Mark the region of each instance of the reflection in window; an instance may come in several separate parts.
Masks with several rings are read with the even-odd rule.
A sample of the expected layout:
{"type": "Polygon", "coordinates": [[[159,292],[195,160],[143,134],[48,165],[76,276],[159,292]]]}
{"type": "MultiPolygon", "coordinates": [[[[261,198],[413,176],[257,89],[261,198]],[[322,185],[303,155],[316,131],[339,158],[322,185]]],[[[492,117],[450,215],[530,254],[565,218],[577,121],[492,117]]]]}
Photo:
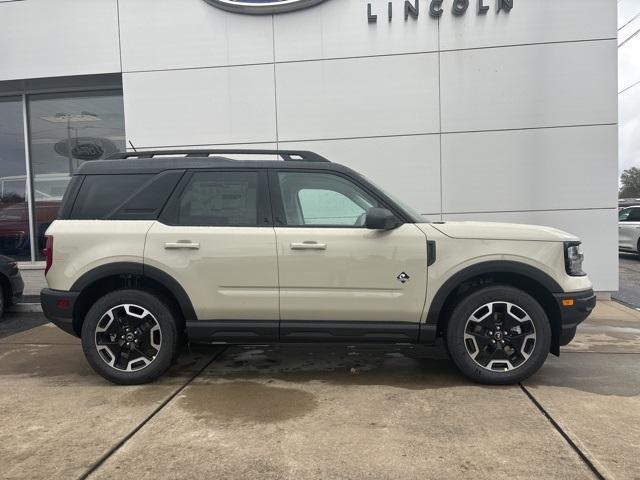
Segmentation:
{"type": "Polygon", "coordinates": [[[630,213],[631,213],[631,209],[625,209],[619,212],[619,221],[627,221],[628,218],[630,213]]]}
{"type": "Polygon", "coordinates": [[[0,98],[0,254],[9,256],[17,260],[26,261],[30,260],[29,223],[28,207],[26,197],[26,174],[23,118],[22,111],[22,99],[18,97],[0,98]]]}
{"type": "Polygon", "coordinates": [[[44,245],[44,233],[57,214],[59,205],[71,175],[84,162],[105,158],[115,152],[125,150],[124,114],[121,91],[34,95],[29,96],[30,155],[33,175],[34,195],[34,219],[37,241],[37,256],[41,260],[41,250],[44,245]]]}
{"type": "Polygon", "coordinates": [[[181,198],[178,224],[196,226],[257,226],[258,209],[257,205],[258,175],[254,172],[198,172],[193,175],[181,198]]]}
{"type": "Polygon", "coordinates": [[[299,203],[305,225],[355,225],[361,215],[366,214],[366,209],[360,206],[341,193],[329,190],[319,189],[303,189],[298,192],[299,203]]]}
{"type": "Polygon", "coordinates": [[[379,205],[377,201],[352,182],[340,176],[332,174],[312,172],[279,172],[278,177],[286,220],[286,224],[290,226],[316,225],[331,226],[346,226],[363,227],[368,209],[379,205]]]}

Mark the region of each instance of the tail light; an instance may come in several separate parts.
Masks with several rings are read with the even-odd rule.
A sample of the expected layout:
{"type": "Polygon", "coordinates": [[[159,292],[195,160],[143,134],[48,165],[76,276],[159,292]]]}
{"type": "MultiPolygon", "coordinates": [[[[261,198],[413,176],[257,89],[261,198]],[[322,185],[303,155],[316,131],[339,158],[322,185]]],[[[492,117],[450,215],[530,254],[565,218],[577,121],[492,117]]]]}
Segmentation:
{"type": "Polygon", "coordinates": [[[47,235],[49,236],[45,236],[46,242],[45,247],[43,250],[43,256],[46,258],[45,276],[53,264],[53,236],[47,235]]]}

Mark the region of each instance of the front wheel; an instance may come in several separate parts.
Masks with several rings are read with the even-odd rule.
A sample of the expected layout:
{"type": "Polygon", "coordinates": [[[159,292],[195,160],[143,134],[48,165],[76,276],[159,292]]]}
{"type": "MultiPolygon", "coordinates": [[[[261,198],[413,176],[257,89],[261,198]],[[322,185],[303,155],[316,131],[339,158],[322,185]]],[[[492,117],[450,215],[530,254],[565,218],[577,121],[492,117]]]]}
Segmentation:
{"type": "Polygon", "coordinates": [[[522,290],[507,286],[496,285],[480,289],[462,299],[453,311],[446,328],[446,341],[451,358],[465,376],[477,382],[489,384],[511,384],[519,382],[534,374],[544,363],[550,349],[551,331],[548,318],[544,310],[535,299],[522,290]]]}
{"type": "Polygon", "coordinates": [[[89,310],[82,327],[82,347],[88,361],[94,370],[109,381],[119,384],[140,384],[153,381],[165,372],[172,364],[177,352],[177,331],[175,319],[171,311],[162,301],[152,294],[144,291],[130,289],[111,292],[99,299],[89,310]]]}

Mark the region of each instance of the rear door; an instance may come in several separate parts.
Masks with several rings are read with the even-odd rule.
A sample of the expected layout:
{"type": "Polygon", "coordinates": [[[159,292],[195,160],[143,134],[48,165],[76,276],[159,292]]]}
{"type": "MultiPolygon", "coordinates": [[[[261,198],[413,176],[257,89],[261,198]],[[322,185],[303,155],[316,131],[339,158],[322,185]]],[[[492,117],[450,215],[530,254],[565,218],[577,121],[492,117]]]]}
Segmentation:
{"type": "Polygon", "coordinates": [[[181,181],[160,218],[149,230],[146,242],[144,257],[145,264],[161,269],[177,280],[189,296],[198,319],[197,325],[187,325],[188,329],[198,328],[198,332],[207,332],[210,341],[228,341],[233,337],[250,341],[252,337],[277,338],[279,318],[276,240],[272,223],[266,183],[267,171],[253,170],[198,170],[189,172],[181,181]]]}

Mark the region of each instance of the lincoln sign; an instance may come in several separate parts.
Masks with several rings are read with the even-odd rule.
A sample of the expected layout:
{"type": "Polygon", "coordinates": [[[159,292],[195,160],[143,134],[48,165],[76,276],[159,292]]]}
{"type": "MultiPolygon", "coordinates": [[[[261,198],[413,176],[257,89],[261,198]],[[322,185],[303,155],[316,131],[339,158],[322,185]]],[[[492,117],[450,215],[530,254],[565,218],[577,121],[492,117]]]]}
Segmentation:
{"type": "MultiPolygon", "coordinates": [[[[402,10],[399,12],[407,21],[409,17],[416,18],[420,15],[420,4],[428,4],[428,12],[431,17],[437,19],[444,13],[448,3],[452,14],[458,16],[464,15],[470,7],[470,1],[474,1],[478,15],[486,15],[490,10],[490,0],[452,0],[450,3],[443,0],[430,0],[426,2],[418,0],[404,0],[402,10]]],[[[509,12],[513,7],[513,0],[494,0],[496,13],[502,11],[509,12]]],[[[375,11],[371,3],[367,3],[367,16],[369,24],[378,22],[378,12],[375,11]]],[[[394,12],[395,3],[390,1],[387,4],[386,12],[381,13],[388,21],[392,21],[394,12]]]]}
{"type": "MultiPolygon", "coordinates": [[[[367,3],[366,15],[369,23],[377,23],[379,15],[385,17],[389,21],[393,20],[394,9],[399,8],[398,12],[407,21],[409,17],[416,18],[420,15],[421,5],[428,8],[428,14],[434,18],[438,18],[449,8],[454,15],[460,16],[464,15],[473,3],[478,15],[487,14],[491,9],[492,2],[496,13],[502,11],[509,12],[513,7],[513,0],[406,0],[402,2],[389,1],[386,5],[382,2],[375,6],[371,3],[367,3]],[[376,12],[376,7],[383,9],[385,11],[376,12]]],[[[206,2],[221,9],[235,13],[254,14],[254,15],[283,13],[306,8],[322,3],[327,0],[203,0],[206,2]]]]}

